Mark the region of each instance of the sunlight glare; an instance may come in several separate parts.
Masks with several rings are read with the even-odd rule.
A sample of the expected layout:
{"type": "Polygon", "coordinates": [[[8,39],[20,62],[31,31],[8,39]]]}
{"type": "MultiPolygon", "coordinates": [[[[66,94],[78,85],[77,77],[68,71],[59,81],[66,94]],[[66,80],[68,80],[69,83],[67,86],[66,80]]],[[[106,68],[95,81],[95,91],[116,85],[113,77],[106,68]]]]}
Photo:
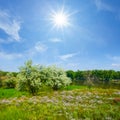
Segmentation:
{"type": "Polygon", "coordinates": [[[64,27],[68,25],[68,20],[67,15],[66,15],[63,13],[56,13],[53,17],[53,21],[55,25],[55,26],[60,27],[64,27]]]}
{"type": "Polygon", "coordinates": [[[62,29],[69,26],[70,24],[70,17],[69,19],[70,15],[71,14],[66,13],[63,8],[61,10],[56,12],[57,11],[52,11],[50,18],[51,21],[53,25],[53,28],[62,29]]]}

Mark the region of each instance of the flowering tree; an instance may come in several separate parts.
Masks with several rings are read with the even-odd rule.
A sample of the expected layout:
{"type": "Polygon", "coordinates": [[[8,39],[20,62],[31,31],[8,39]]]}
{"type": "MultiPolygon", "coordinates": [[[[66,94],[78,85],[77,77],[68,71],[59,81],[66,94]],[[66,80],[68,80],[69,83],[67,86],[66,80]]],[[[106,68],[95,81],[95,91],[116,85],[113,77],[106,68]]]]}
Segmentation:
{"type": "Polygon", "coordinates": [[[41,82],[39,69],[38,66],[34,66],[32,65],[32,61],[30,60],[26,62],[24,66],[20,67],[20,71],[18,75],[17,74],[18,82],[17,86],[18,90],[27,91],[34,95],[35,94],[37,93],[41,86],[41,82]]]}
{"type": "Polygon", "coordinates": [[[41,77],[42,82],[46,84],[46,85],[51,87],[53,90],[57,90],[62,87],[69,85],[71,82],[70,77],[69,79],[66,75],[66,72],[62,69],[55,66],[50,66],[48,67],[41,67],[40,71],[41,75],[40,77],[41,77]]]}
{"type": "Polygon", "coordinates": [[[17,86],[18,90],[27,91],[33,94],[33,95],[39,91],[37,90],[39,90],[44,86],[48,86],[52,88],[54,90],[56,90],[62,87],[69,85],[71,82],[70,77],[69,79],[66,75],[66,72],[62,69],[58,68],[55,66],[43,67],[45,66],[33,66],[32,64],[32,60],[31,62],[30,60],[26,62],[24,66],[20,67],[20,71],[18,75],[17,74],[18,81],[17,86]]]}

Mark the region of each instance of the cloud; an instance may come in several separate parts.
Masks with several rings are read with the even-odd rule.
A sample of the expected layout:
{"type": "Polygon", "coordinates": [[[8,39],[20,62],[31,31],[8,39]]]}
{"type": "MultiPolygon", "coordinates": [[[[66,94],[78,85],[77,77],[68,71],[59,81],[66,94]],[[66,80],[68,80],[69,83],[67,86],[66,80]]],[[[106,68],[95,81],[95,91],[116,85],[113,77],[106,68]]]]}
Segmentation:
{"type": "Polygon", "coordinates": [[[34,47],[36,51],[42,53],[40,52],[45,52],[48,48],[46,45],[40,42],[39,42],[37,43],[36,43],[35,47],[34,47]]]}
{"type": "Polygon", "coordinates": [[[39,41],[40,42],[34,43],[36,44],[32,47],[29,48],[31,49],[29,49],[24,52],[25,56],[32,57],[36,55],[38,55],[38,53],[42,54],[43,53],[46,51],[47,51],[48,48],[47,45],[39,41]]]}
{"type": "Polygon", "coordinates": [[[20,36],[19,33],[21,26],[21,22],[19,21],[15,18],[12,17],[14,16],[9,16],[11,15],[6,12],[1,10],[0,11],[0,29],[1,29],[12,39],[18,41],[20,40],[20,36]]]}
{"type": "Polygon", "coordinates": [[[62,40],[58,38],[53,38],[49,40],[50,42],[57,43],[62,42],[62,40]]]}
{"type": "Polygon", "coordinates": [[[8,59],[8,60],[12,59],[21,58],[22,56],[22,54],[18,54],[14,53],[9,54],[4,52],[0,52],[0,58],[3,59],[8,59]]]}
{"type": "Polygon", "coordinates": [[[107,55],[106,57],[110,60],[111,60],[112,64],[110,66],[118,68],[120,67],[120,56],[107,55]]]}
{"type": "Polygon", "coordinates": [[[103,0],[94,0],[94,2],[98,10],[103,10],[112,12],[113,10],[113,8],[109,5],[108,4],[103,2],[103,0]]]}
{"type": "Polygon", "coordinates": [[[70,53],[72,54],[67,54],[59,56],[60,59],[64,61],[66,61],[68,59],[73,57],[77,55],[79,53],[70,53]]]}
{"type": "Polygon", "coordinates": [[[111,64],[112,67],[120,67],[120,64],[116,63],[111,64]]]}
{"type": "Polygon", "coordinates": [[[70,68],[74,69],[78,68],[79,64],[77,63],[69,63],[65,65],[68,67],[69,70],[70,68]]]}

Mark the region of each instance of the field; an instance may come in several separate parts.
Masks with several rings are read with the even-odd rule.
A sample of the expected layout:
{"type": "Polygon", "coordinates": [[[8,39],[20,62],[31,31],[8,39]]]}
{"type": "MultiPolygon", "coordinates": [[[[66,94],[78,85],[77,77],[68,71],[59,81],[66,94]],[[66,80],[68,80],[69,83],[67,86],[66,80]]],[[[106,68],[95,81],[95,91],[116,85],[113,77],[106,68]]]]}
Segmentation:
{"type": "Polygon", "coordinates": [[[70,86],[64,90],[54,91],[46,91],[40,92],[38,96],[31,96],[27,93],[23,92],[19,92],[14,89],[0,89],[0,120],[119,120],[120,118],[119,109],[120,111],[120,90],[114,89],[108,89],[94,88],[88,89],[87,87],[81,86],[70,86]]]}

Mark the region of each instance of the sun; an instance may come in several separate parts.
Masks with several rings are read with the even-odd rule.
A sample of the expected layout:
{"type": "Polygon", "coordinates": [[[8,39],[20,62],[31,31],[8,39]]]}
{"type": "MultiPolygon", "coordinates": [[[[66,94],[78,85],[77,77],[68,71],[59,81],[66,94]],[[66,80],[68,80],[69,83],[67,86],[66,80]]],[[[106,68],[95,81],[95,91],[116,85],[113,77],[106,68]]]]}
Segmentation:
{"type": "Polygon", "coordinates": [[[69,14],[66,12],[65,12],[63,8],[61,10],[57,11],[52,11],[51,15],[50,16],[50,20],[52,23],[54,28],[61,29],[68,27],[70,24],[70,14],[69,14]]]}
{"type": "Polygon", "coordinates": [[[67,15],[64,13],[55,13],[57,14],[53,15],[53,21],[54,25],[58,28],[67,27],[68,25],[69,24],[67,15]]]}

